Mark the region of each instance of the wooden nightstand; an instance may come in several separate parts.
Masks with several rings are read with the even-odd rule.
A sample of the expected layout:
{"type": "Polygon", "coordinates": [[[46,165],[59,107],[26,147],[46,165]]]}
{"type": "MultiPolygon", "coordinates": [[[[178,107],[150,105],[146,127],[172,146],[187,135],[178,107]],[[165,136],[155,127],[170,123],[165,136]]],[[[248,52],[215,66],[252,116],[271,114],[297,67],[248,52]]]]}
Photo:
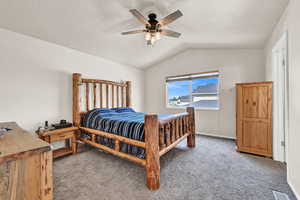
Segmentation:
{"type": "Polygon", "coordinates": [[[77,151],[76,130],[77,132],[78,128],[76,127],[68,127],[70,128],[55,129],[55,130],[40,132],[37,131],[37,133],[41,139],[51,144],[51,143],[59,141],[65,141],[65,147],[57,149],[53,151],[53,158],[55,158],[66,155],[71,154],[75,154],[77,151]]]}

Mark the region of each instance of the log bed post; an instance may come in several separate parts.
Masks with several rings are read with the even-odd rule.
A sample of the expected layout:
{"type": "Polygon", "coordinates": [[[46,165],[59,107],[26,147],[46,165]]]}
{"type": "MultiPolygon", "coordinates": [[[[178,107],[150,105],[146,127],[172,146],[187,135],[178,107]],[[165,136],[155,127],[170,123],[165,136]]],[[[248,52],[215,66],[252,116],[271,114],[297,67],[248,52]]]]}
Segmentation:
{"type": "Polygon", "coordinates": [[[131,97],[132,91],[132,85],[131,81],[126,81],[126,107],[132,107],[131,97]]]}
{"type": "MultiPolygon", "coordinates": [[[[81,81],[82,79],[81,74],[77,73],[73,73],[73,126],[78,127],[80,126],[80,120],[81,122],[80,115],[80,94],[79,85],[81,85],[82,81],[81,81]]],[[[74,145],[74,153],[77,153],[78,144],[77,142],[78,136],[80,132],[78,129],[76,136],[76,140],[75,138],[76,145],[74,145]]]]}
{"type": "Polygon", "coordinates": [[[190,133],[188,137],[187,138],[187,146],[191,148],[195,147],[195,114],[194,107],[189,107],[188,106],[187,111],[189,113],[189,117],[190,125],[189,123],[190,128],[188,129],[190,129],[190,133]]]}
{"type": "Polygon", "coordinates": [[[160,166],[159,145],[159,123],[158,116],[156,115],[145,115],[145,128],[144,126],[145,131],[146,157],[146,169],[147,187],[151,190],[155,190],[159,188],[160,186],[160,166]]]}
{"type": "Polygon", "coordinates": [[[81,83],[81,74],[77,73],[73,73],[73,125],[77,127],[81,126],[80,125],[80,95],[79,86],[81,83]]]}

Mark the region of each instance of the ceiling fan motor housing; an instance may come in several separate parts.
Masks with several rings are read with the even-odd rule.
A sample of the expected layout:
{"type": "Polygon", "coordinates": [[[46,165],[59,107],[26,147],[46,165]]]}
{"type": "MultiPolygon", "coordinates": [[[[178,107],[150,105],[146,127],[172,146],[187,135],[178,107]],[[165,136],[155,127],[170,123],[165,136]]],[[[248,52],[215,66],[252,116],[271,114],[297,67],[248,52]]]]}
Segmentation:
{"type": "Polygon", "coordinates": [[[149,20],[147,21],[149,22],[151,26],[150,27],[146,27],[151,31],[155,31],[157,28],[158,21],[156,20],[157,16],[155,13],[152,13],[148,15],[149,20]]]}

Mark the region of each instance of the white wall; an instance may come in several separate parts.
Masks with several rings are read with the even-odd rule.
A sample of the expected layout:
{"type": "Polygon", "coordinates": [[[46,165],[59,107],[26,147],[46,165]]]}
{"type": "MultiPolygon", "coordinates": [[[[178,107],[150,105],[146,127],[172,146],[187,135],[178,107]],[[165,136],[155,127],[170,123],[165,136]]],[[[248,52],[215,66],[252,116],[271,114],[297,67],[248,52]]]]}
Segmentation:
{"type": "Polygon", "coordinates": [[[300,104],[299,106],[300,98],[300,26],[299,22],[300,16],[300,0],[291,0],[289,8],[288,19],[289,45],[289,80],[290,90],[290,120],[288,152],[288,177],[289,181],[295,192],[299,200],[300,198],[300,144],[300,134],[299,130],[300,118],[300,104]]]}
{"type": "Polygon", "coordinates": [[[250,50],[244,49],[190,49],[151,67],[146,70],[146,81],[145,86],[146,90],[145,105],[146,112],[171,113],[182,112],[182,110],[166,108],[165,101],[166,103],[165,85],[164,81],[166,76],[175,75],[180,75],[184,74],[202,72],[214,70],[219,70],[221,74],[220,93],[220,110],[217,111],[207,110],[196,111],[196,130],[198,133],[203,132],[207,134],[225,137],[235,138],[235,83],[246,82],[263,81],[265,77],[264,69],[265,63],[263,50],[256,49],[250,50]]]}
{"type": "Polygon", "coordinates": [[[272,60],[272,50],[278,41],[288,29],[287,17],[288,13],[288,7],[283,14],[270,37],[265,46],[264,52],[266,57],[266,75],[265,79],[269,81],[273,81],[273,77],[272,60]]]}
{"type": "Polygon", "coordinates": [[[299,96],[300,88],[300,27],[299,23],[300,15],[299,9],[300,9],[300,0],[291,0],[289,5],[286,10],[277,26],[276,26],[272,35],[266,46],[265,51],[266,57],[268,61],[266,65],[266,76],[267,80],[272,80],[272,62],[271,57],[272,53],[272,49],[283,33],[286,31],[288,32],[289,70],[289,89],[290,97],[289,120],[290,118],[289,127],[289,132],[288,139],[289,137],[287,152],[287,163],[288,181],[290,185],[294,191],[298,199],[300,199],[300,144],[299,146],[300,138],[299,126],[300,120],[300,94],[299,96]]]}
{"type": "Polygon", "coordinates": [[[118,81],[125,80],[129,80],[133,81],[133,107],[139,111],[143,111],[144,95],[144,72],[135,68],[125,66],[97,57],[86,54],[67,48],[9,31],[0,29],[0,121],[16,121],[24,128],[33,131],[43,121],[48,120],[51,122],[62,119],[72,120],[72,80],[71,75],[75,72],[82,73],[84,77],[118,81]]]}

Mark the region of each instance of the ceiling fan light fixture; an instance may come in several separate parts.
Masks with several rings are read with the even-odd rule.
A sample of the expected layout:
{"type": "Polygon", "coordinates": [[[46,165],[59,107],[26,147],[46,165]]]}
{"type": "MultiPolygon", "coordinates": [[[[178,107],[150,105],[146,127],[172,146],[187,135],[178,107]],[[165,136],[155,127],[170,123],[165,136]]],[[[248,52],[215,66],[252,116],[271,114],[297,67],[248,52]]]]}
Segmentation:
{"type": "Polygon", "coordinates": [[[151,45],[154,45],[155,41],[156,43],[156,38],[152,36],[151,39],[151,45]]]}
{"type": "Polygon", "coordinates": [[[151,33],[150,32],[146,32],[145,37],[145,39],[148,40],[146,41],[151,40],[151,33]]]}
{"type": "Polygon", "coordinates": [[[155,35],[156,39],[156,40],[160,40],[161,38],[161,34],[158,30],[158,33],[157,31],[155,35]]]}

